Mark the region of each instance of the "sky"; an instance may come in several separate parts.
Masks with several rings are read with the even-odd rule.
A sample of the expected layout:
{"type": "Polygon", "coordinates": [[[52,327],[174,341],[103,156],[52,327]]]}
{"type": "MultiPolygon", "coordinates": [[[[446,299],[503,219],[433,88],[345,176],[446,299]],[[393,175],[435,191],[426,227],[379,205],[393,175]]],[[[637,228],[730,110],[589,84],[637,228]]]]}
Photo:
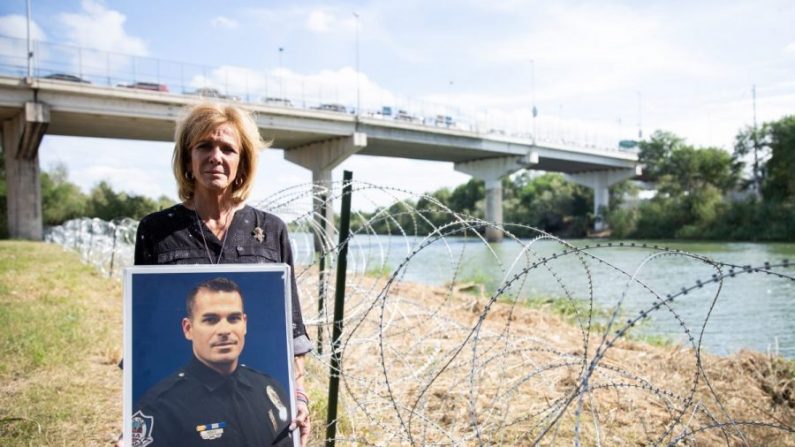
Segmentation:
{"type": "MultiPolygon", "coordinates": [[[[115,72],[168,79],[172,92],[209,86],[256,101],[263,96],[285,96],[297,103],[335,102],[355,106],[358,92],[363,111],[387,105],[421,116],[443,113],[482,129],[507,128],[515,132],[536,132],[539,138],[576,140],[584,144],[615,146],[618,140],[649,136],[655,130],[670,130],[695,145],[731,148],[738,130],[753,123],[752,86],[756,87],[756,113],[759,124],[795,113],[795,7],[793,0],[586,1],[479,0],[318,2],[233,0],[222,2],[203,0],[183,1],[31,0],[33,39],[44,42],[40,55],[54,54],[59,44],[86,48],[78,68],[75,58],[63,70],[83,73],[93,63],[115,72]],[[134,63],[118,55],[136,55],[134,63]],[[533,121],[532,106],[539,112],[533,121]]],[[[45,136],[39,151],[41,167],[46,171],[59,162],[67,166],[70,179],[86,191],[106,179],[118,190],[155,197],[164,195],[177,198],[170,167],[171,143],[45,136]]],[[[343,169],[351,170],[357,180],[422,192],[463,184],[469,177],[453,170],[453,164],[355,155],[334,170],[334,179],[341,179],[343,169]]],[[[311,181],[311,172],[285,161],[280,149],[264,151],[252,199],[258,201],[281,189],[311,181]]],[[[26,37],[26,0],[5,0],[0,3],[0,36],[26,37]]]]}

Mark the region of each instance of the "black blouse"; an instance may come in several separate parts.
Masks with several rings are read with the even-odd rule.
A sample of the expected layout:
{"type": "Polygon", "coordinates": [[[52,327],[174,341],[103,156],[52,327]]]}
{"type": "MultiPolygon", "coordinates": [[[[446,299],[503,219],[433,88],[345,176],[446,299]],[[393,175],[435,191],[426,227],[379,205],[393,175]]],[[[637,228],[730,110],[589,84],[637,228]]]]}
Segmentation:
{"type": "Polygon", "coordinates": [[[286,225],[278,217],[246,205],[235,213],[228,229],[225,243],[218,239],[197,216],[194,211],[179,204],[170,208],[148,215],[140,221],[137,232],[134,261],[135,265],[151,265],[206,264],[215,263],[217,259],[221,264],[244,263],[286,263],[291,267],[292,307],[294,347],[294,355],[302,355],[313,349],[303,322],[294,273],[293,258],[286,225]]]}

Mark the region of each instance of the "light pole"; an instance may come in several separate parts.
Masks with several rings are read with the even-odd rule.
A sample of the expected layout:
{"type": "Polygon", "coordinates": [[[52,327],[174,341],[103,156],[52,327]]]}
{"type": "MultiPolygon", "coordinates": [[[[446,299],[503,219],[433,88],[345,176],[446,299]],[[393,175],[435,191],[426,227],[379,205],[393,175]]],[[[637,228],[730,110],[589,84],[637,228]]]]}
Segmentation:
{"type": "Polygon", "coordinates": [[[641,91],[637,91],[638,105],[638,138],[640,141],[643,137],[642,128],[642,98],[641,91]]]}
{"type": "Polygon", "coordinates": [[[532,117],[532,121],[533,133],[532,131],[533,144],[536,144],[537,139],[536,136],[537,129],[536,128],[536,118],[538,113],[535,101],[535,68],[534,60],[532,59],[530,60],[531,68],[531,99],[532,107],[531,111],[532,117]]]}
{"type": "Polygon", "coordinates": [[[284,101],[283,84],[284,73],[283,62],[282,55],[283,57],[284,48],[282,47],[278,47],[279,59],[280,81],[280,91],[279,95],[281,100],[284,101]]]}
{"type": "Polygon", "coordinates": [[[361,108],[360,99],[360,59],[359,36],[359,16],[357,12],[353,12],[353,16],[355,17],[355,53],[356,75],[356,98],[357,102],[356,109],[356,113],[357,119],[360,115],[360,106],[361,108]]]}
{"type": "Polygon", "coordinates": [[[26,4],[27,8],[27,72],[28,82],[31,82],[32,78],[32,58],[33,56],[31,38],[31,0],[27,0],[26,4]]]}
{"type": "Polygon", "coordinates": [[[753,83],[752,90],[753,123],[753,128],[752,135],[754,154],[753,173],[754,193],[758,200],[761,198],[761,188],[759,176],[759,164],[758,151],[759,147],[757,123],[756,102],[756,87],[753,83]]]}

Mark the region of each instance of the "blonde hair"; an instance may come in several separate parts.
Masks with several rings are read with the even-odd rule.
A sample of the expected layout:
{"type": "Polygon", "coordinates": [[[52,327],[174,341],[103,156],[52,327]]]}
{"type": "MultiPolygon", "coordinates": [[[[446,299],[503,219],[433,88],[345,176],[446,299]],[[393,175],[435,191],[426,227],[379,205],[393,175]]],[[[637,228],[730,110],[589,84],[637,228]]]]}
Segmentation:
{"type": "Polygon", "coordinates": [[[236,176],[232,183],[232,199],[236,204],[242,202],[248,198],[253,184],[258,162],[258,150],[269,146],[271,142],[265,142],[261,137],[253,115],[249,112],[233,105],[202,102],[188,109],[186,115],[177,124],[175,134],[175,145],[172,157],[172,168],[178,187],[178,193],[181,200],[186,201],[193,199],[195,188],[195,179],[190,172],[191,149],[198,141],[223,124],[230,124],[236,129],[241,142],[240,162],[236,176]]]}

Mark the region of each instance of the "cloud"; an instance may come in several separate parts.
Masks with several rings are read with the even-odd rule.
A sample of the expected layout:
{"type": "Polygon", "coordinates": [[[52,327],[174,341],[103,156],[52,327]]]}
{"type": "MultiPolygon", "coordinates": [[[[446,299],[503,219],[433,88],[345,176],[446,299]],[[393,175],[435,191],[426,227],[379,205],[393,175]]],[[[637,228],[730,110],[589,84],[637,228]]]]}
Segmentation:
{"type": "MultiPolygon", "coordinates": [[[[7,15],[5,16],[0,16],[0,34],[9,37],[20,39],[27,39],[27,20],[25,16],[19,15],[7,15]]],[[[33,21],[31,21],[31,40],[46,40],[46,35],[42,29],[33,21]]]]}
{"type": "Polygon", "coordinates": [[[323,33],[329,31],[333,22],[335,21],[334,15],[323,10],[316,9],[309,12],[306,22],[306,25],[309,30],[316,33],[323,33]]]}
{"type": "MultiPolygon", "coordinates": [[[[3,64],[18,68],[21,72],[27,63],[27,20],[25,16],[19,15],[0,16],[0,35],[9,37],[0,37],[0,60],[3,64]]],[[[46,35],[43,31],[35,22],[31,21],[31,27],[30,32],[32,41],[43,41],[47,39],[46,35]]],[[[44,50],[39,50],[39,54],[34,55],[39,58],[44,55],[44,50]]]]}
{"type": "Polygon", "coordinates": [[[234,29],[238,29],[239,23],[232,19],[223,16],[219,16],[211,19],[211,25],[216,28],[234,29]]]}
{"type": "Polygon", "coordinates": [[[547,83],[541,94],[558,99],[614,90],[631,89],[642,80],[668,75],[687,76],[704,79],[721,72],[720,67],[695,52],[693,48],[682,47],[673,36],[668,18],[645,10],[628,8],[618,5],[606,5],[592,6],[585,4],[577,6],[548,6],[549,10],[540,13],[546,20],[537,22],[525,32],[476,46],[473,51],[481,55],[480,61],[501,64],[524,64],[529,72],[530,59],[535,61],[536,73],[553,81],[547,83]]]}
{"type": "Polygon", "coordinates": [[[358,76],[355,69],[347,66],[336,70],[322,70],[316,73],[304,74],[297,73],[285,68],[279,68],[272,70],[266,74],[246,67],[230,66],[221,66],[204,75],[197,74],[190,79],[189,86],[193,88],[208,87],[215,88],[222,92],[253,101],[258,101],[266,97],[283,97],[291,100],[294,105],[311,107],[324,103],[340,103],[350,108],[356,106],[358,89],[363,109],[380,109],[382,105],[390,105],[396,108],[405,108],[411,101],[400,98],[392,92],[376,83],[363,73],[358,76]]]}
{"type": "Polygon", "coordinates": [[[66,39],[68,43],[79,46],[93,48],[104,51],[115,52],[137,56],[145,56],[149,53],[145,42],[140,38],[128,35],[124,28],[126,16],[117,11],[109,9],[101,3],[90,0],[82,0],[82,11],[78,13],[62,13],[59,18],[66,28],[66,39]]]}
{"type": "Polygon", "coordinates": [[[172,145],[167,143],[109,139],[68,137],[64,136],[45,135],[40,150],[40,163],[45,170],[57,163],[64,163],[67,167],[69,180],[77,184],[86,194],[101,181],[107,181],[115,190],[140,194],[153,198],[165,195],[173,198],[177,197],[175,184],[170,168],[169,170],[172,145]]]}

